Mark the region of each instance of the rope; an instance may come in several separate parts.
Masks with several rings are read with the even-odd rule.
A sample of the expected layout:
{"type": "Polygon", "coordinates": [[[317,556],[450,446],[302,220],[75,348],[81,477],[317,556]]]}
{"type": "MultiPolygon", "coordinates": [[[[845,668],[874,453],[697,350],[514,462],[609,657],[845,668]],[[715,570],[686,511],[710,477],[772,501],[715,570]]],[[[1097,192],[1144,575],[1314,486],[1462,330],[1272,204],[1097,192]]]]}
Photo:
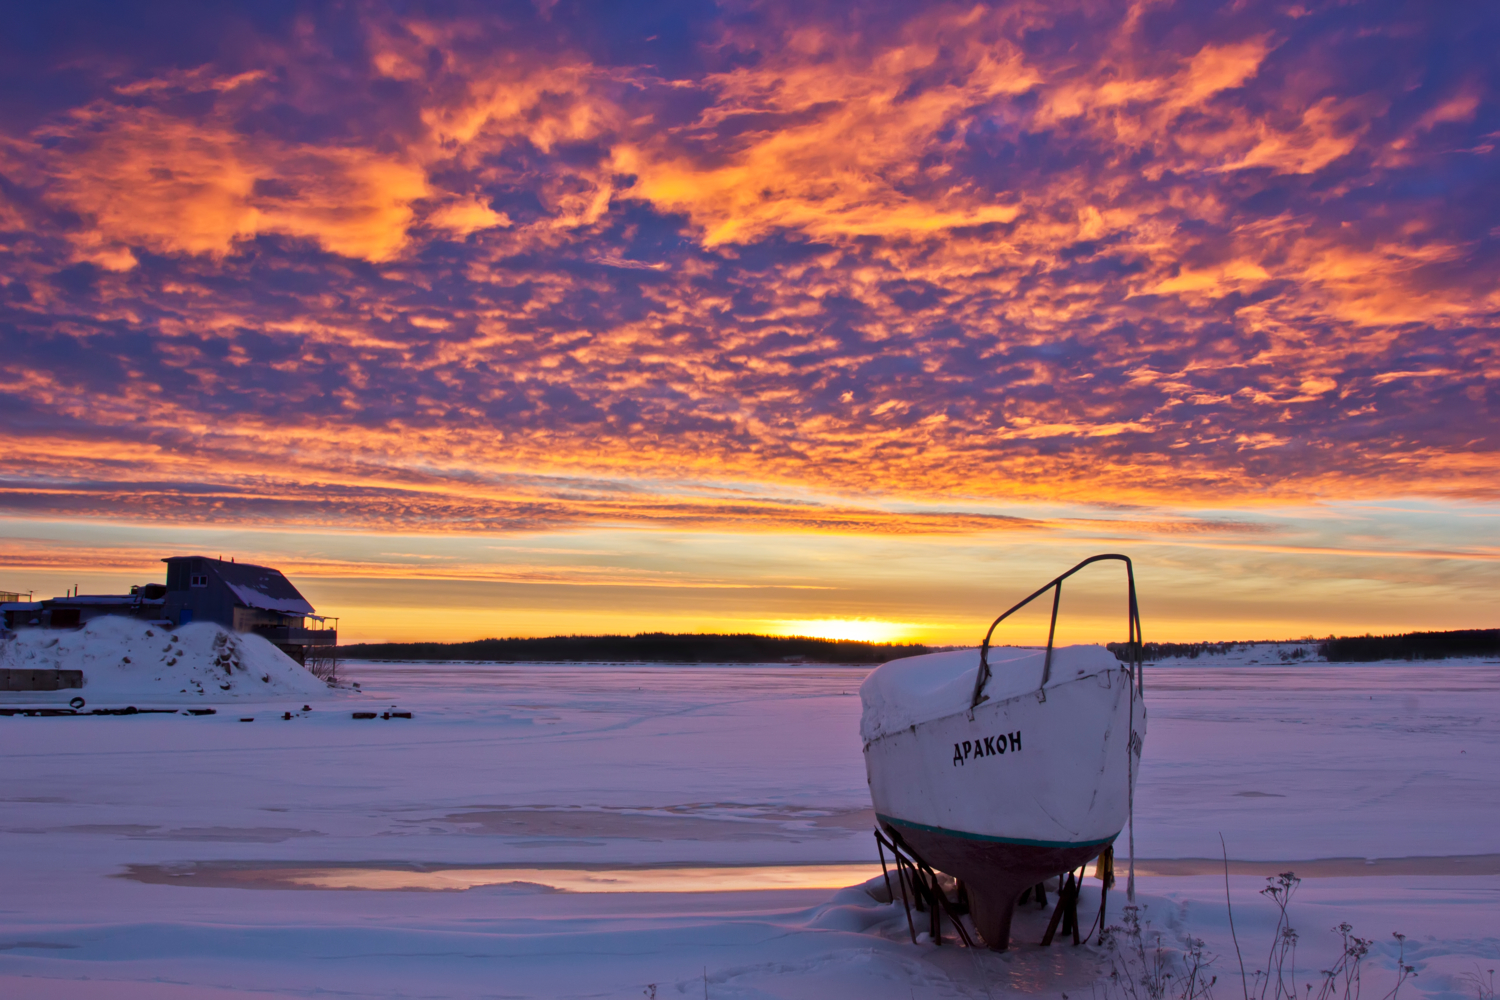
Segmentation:
{"type": "MultiPolygon", "coordinates": [[[[1127,900],[1133,906],[1136,900],[1135,887],[1135,851],[1134,844],[1133,811],[1134,760],[1137,735],[1134,729],[1134,709],[1136,693],[1136,685],[1133,679],[1131,683],[1130,714],[1128,727],[1130,735],[1127,745],[1127,786],[1128,808],[1127,818],[1128,834],[1128,861],[1127,900]]],[[[1135,667],[1139,671],[1139,662],[1135,667]]]]}

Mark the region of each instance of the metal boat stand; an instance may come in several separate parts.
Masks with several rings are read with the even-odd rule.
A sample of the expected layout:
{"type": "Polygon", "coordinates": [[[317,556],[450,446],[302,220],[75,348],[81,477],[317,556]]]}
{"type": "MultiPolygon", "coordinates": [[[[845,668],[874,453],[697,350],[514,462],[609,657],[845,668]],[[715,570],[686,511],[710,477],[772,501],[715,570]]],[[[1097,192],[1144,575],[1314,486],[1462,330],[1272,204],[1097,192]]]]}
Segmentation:
{"type": "Polygon", "coordinates": [[[877,828],[874,832],[887,890],[894,901],[895,893],[891,887],[889,871],[886,865],[884,851],[889,847],[897,869],[898,881],[912,942],[916,943],[915,925],[911,913],[912,906],[930,916],[929,934],[936,947],[942,944],[942,912],[946,912],[964,946],[973,949],[974,944],[959,917],[968,911],[963,884],[958,882],[958,902],[951,901],[939,882],[935,870],[918,856],[894,829],[881,830],[877,828]]]}

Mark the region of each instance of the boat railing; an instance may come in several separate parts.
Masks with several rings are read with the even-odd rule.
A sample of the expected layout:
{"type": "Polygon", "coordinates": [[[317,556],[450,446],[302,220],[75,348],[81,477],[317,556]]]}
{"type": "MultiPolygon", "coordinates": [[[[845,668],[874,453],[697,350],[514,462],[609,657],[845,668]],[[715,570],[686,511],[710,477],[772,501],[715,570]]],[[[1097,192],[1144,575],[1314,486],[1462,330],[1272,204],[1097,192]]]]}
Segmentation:
{"type": "Polygon", "coordinates": [[[1040,690],[1044,692],[1049,679],[1063,582],[1087,566],[1100,561],[1119,561],[1125,563],[1128,591],[1128,646],[1131,680],[1140,694],[1144,693],[1143,679],[1141,630],[1132,563],[1129,557],[1122,554],[1107,553],[1089,557],[1052,580],[1007,610],[994,620],[986,634],[981,649],[981,659],[971,702],[971,710],[983,700],[983,688],[992,675],[988,660],[988,652],[995,629],[1006,619],[1049,591],[1053,592],[1051,616],[1040,690]]]}

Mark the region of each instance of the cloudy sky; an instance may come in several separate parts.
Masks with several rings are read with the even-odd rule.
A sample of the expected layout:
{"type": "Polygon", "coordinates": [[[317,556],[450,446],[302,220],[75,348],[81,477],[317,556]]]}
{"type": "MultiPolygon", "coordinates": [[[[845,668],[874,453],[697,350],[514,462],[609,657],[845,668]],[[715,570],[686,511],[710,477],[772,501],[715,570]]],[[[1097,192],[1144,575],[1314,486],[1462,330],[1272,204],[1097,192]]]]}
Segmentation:
{"type": "MultiPolygon", "coordinates": [[[[612,631],[754,630],[972,642],[999,607],[1087,553],[1120,550],[1137,558],[1148,640],[1500,626],[1500,338],[1499,9],[1490,4],[1085,2],[886,4],[863,2],[256,3],[42,4],[8,12],[0,59],[0,589],[107,591],[161,577],[160,556],[199,551],[280,565],[353,640],[612,631]]],[[[1116,638],[1115,579],[1106,571],[1073,602],[1075,637],[1116,638]]]]}

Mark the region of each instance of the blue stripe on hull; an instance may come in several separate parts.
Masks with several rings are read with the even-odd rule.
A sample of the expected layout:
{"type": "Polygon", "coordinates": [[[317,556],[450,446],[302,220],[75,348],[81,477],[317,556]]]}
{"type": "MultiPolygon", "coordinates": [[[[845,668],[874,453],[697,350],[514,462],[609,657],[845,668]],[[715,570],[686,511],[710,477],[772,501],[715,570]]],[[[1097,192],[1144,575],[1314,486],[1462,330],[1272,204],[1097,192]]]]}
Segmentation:
{"type": "Polygon", "coordinates": [[[1118,837],[1118,833],[1109,837],[1094,841],[1076,842],[1049,841],[1002,837],[978,834],[922,824],[876,813],[877,818],[882,822],[971,841],[1060,849],[1075,848],[1102,847],[1111,843],[1118,837]]]}

